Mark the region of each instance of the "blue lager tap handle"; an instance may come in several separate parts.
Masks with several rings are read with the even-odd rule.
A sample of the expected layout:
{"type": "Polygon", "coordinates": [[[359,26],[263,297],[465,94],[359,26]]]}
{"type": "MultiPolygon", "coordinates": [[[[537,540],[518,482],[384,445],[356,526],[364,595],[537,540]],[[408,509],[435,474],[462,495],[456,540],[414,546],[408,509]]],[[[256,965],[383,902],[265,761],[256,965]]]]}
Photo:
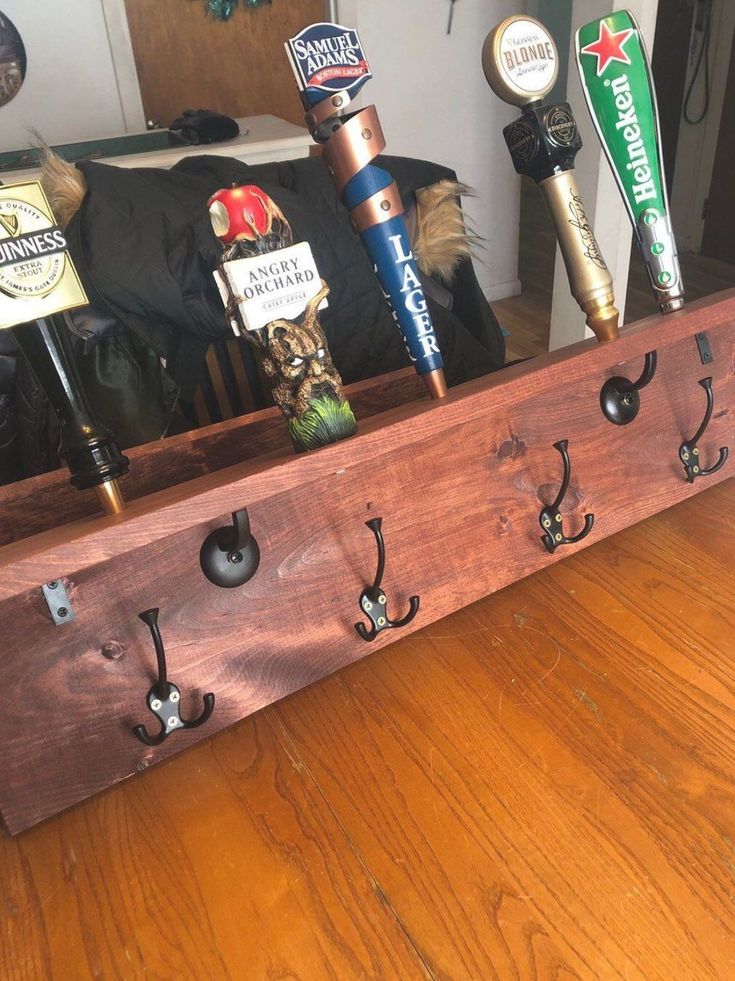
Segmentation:
{"type": "Polygon", "coordinates": [[[324,145],[324,160],[365,248],[410,358],[434,399],[446,395],[442,358],[403,216],[403,208],[395,181],[388,172],[371,163],[386,146],[374,105],[346,116],[340,115],[349,105],[353,97],[372,76],[356,31],[335,24],[319,23],[306,28],[285,44],[306,110],[306,121],[315,139],[324,145]]]}

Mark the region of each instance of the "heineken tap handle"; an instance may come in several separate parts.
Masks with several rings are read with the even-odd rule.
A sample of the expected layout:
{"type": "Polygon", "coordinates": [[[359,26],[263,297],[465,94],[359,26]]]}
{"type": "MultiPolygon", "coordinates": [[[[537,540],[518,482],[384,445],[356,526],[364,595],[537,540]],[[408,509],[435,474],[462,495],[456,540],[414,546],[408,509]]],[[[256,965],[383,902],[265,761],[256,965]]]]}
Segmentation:
{"type": "Polygon", "coordinates": [[[654,297],[662,313],[668,313],[684,306],[684,291],[670,215],[664,171],[656,96],[648,55],[636,20],[628,10],[622,10],[588,23],[577,31],[575,44],[577,63],[588,108],[627,210],[647,272],[654,297]]]}
{"type": "Polygon", "coordinates": [[[574,159],[583,144],[569,103],[544,104],[543,100],[555,83],[558,73],[558,55],[553,39],[542,24],[530,16],[514,15],[501,22],[488,35],[483,46],[482,63],[488,83],[499,99],[523,109],[519,118],[504,129],[503,133],[516,171],[533,179],[542,191],[552,219],[574,298],[586,315],[586,321],[600,342],[618,337],[619,313],[615,306],[612,279],[590,225],[574,175],[574,159]]]}
{"type": "Polygon", "coordinates": [[[375,106],[344,114],[357,92],[372,76],[356,31],[336,24],[318,23],[304,29],[285,44],[306,113],[305,119],[314,139],[324,146],[323,157],[341,200],[350,213],[353,224],[373,265],[375,273],[414,366],[424,381],[432,398],[442,398],[447,391],[443,370],[443,361],[422,287],[417,263],[412,253],[397,185],[389,172],[373,163],[386,145],[375,106]]]}

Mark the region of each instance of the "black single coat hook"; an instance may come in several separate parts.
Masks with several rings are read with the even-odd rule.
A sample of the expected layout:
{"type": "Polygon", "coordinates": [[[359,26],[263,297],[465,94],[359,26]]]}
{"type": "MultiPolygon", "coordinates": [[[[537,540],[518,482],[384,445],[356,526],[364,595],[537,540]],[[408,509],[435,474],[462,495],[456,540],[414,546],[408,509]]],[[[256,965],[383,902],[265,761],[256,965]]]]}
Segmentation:
{"type": "Polygon", "coordinates": [[[569,487],[571,472],[571,468],[568,450],[568,440],[564,439],[553,444],[562,456],[564,470],[561,488],[553,504],[542,508],[539,518],[540,523],[544,531],[541,540],[547,550],[552,554],[558,546],[579,542],[588,535],[594,524],[594,515],[589,513],[584,515],[584,527],[577,535],[569,537],[564,534],[562,516],[559,509],[569,487]]]}
{"type": "Polygon", "coordinates": [[[157,717],[162,724],[157,736],[150,736],[144,725],[136,725],[133,729],[135,736],[148,746],[156,746],[162,743],[170,733],[178,729],[190,729],[199,727],[207,721],[211,715],[214,707],[215,697],[213,693],[204,694],[204,709],[198,718],[191,721],[182,719],[180,713],[180,689],[168,680],[165,651],[158,623],[159,608],[154,608],[139,614],[139,618],[148,625],[154,642],[157,660],[158,680],[147,693],[147,703],[149,708],[157,717]]]}
{"type": "Polygon", "coordinates": [[[616,425],[625,425],[633,421],[638,414],[640,407],[639,391],[651,382],[655,374],[657,366],[657,351],[646,352],[643,371],[639,378],[634,383],[622,376],[614,376],[607,380],[602,387],[600,394],[600,403],[603,414],[612,423],[616,425]]]}
{"type": "Polygon", "coordinates": [[[254,576],[258,568],[260,560],[259,546],[251,533],[247,507],[232,513],[232,524],[215,530],[208,535],[200,548],[200,566],[206,578],[213,584],[222,588],[233,588],[241,586],[254,576]]]}
{"type": "Polygon", "coordinates": [[[355,628],[361,638],[367,641],[372,641],[382,630],[405,626],[413,620],[419,609],[419,596],[414,595],[409,598],[410,609],[407,615],[401,619],[395,621],[388,618],[387,613],[387,597],[381,586],[385,563],[385,547],[381,529],[382,519],[378,517],[366,522],[366,526],[372,530],[376,539],[378,551],[378,562],[376,574],[372,586],[366,586],[360,597],[360,607],[369,618],[372,625],[369,631],[362,622],[355,623],[355,628]]]}
{"type": "Polygon", "coordinates": [[[714,405],[714,397],[712,387],[712,377],[708,377],[699,381],[699,385],[703,388],[706,394],[707,404],[705,415],[700,427],[692,438],[683,442],[679,449],[679,456],[685,470],[687,482],[693,483],[696,478],[713,474],[723,467],[728,458],[729,452],[728,447],[720,447],[718,461],[710,468],[702,468],[699,458],[700,454],[697,444],[704,434],[710,421],[714,405]]]}

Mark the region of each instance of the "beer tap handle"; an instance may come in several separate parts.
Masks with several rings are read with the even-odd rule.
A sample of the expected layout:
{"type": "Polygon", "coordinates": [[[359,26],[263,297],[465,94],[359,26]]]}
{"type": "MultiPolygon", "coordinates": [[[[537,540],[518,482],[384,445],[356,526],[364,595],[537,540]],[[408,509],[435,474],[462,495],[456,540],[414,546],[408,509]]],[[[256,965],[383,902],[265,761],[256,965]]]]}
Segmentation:
{"type": "Polygon", "coordinates": [[[442,358],[403,215],[403,207],[397,185],[390,173],[373,162],[386,146],[375,105],[345,116],[341,115],[361,88],[372,76],[356,31],[337,24],[319,23],[305,28],[285,44],[306,112],[305,118],[314,139],[324,145],[323,159],[365,248],[410,358],[432,397],[438,400],[447,394],[442,358]]]}
{"type": "Polygon", "coordinates": [[[75,363],[68,324],[69,311],[89,303],[71,258],[63,230],[57,223],[40,182],[27,181],[0,187],[0,329],[11,329],[20,348],[58,418],[61,434],[60,454],[69,467],[72,485],[80,489],[95,488],[106,513],[118,513],[126,506],[116,480],[128,471],[128,461],[119,450],[115,437],[96,417],[86,395],[75,363]]]}
{"type": "Polygon", "coordinates": [[[540,22],[526,15],[514,15],[504,20],[491,31],[484,42],[482,60],[487,81],[499,99],[523,109],[521,116],[502,130],[516,171],[533,179],[542,191],[554,225],[574,298],[586,315],[586,322],[600,341],[617,338],[619,314],[615,306],[612,279],[594,235],[574,175],[574,161],[582,143],[569,103],[547,104],[543,101],[555,84],[558,73],[558,55],[553,39],[540,22]]]}
{"type": "Polygon", "coordinates": [[[586,24],[577,31],[575,39],[576,59],[586,103],[625,205],[647,273],[654,298],[663,314],[683,308],[685,295],[670,213],[664,170],[657,103],[650,63],[638,23],[628,10],[620,10],[586,24]]]}
{"type": "Polygon", "coordinates": [[[64,319],[69,315],[57,313],[36,321],[16,326],[12,329],[19,346],[59,420],[61,437],[60,454],[70,470],[72,485],[81,490],[95,488],[106,513],[116,513],[124,509],[124,503],[117,481],[128,469],[128,461],[119,449],[114,435],[96,417],[84,390],[71,349],[69,330],[64,319]]]}

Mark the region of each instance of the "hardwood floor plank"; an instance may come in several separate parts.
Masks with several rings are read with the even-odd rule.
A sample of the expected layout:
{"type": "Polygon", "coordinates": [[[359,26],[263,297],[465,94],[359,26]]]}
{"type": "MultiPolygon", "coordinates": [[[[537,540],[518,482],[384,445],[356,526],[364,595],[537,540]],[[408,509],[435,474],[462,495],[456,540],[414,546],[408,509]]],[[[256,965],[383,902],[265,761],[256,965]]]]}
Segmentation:
{"type": "MultiPolygon", "coordinates": [[[[323,683],[310,700],[292,699],[274,708],[435,975],[453,978],[556,976],[650,978],[682,977],[717,978],[732,976],[735,969],[735,812],[732,807],[735,663],[731,640],[735,621],[731,539],[728,559],[696,574],[687,557],[694,544],[690,532],[659,531],[654,519],[427,629],[323,683]],[[692,593],[697,597],[690,629],[683,629],[679,613],[692,593]],[[324,753],[326,741],[339,749],[324,753]]],[[[730,481],[716,498],[722,508],[701,544],[705,552],[733,522],[735,484],[730,481]]]]}
{"type": "Polygon", "coordinates": [[[0,887],[4,914],[0,923],[0,975],[3,979],[175,977],[190,978],[425,978],[427,974],[414,948],[295,753],[262,713],[156,769],[15,839],[0,839],[0,887]]]}

